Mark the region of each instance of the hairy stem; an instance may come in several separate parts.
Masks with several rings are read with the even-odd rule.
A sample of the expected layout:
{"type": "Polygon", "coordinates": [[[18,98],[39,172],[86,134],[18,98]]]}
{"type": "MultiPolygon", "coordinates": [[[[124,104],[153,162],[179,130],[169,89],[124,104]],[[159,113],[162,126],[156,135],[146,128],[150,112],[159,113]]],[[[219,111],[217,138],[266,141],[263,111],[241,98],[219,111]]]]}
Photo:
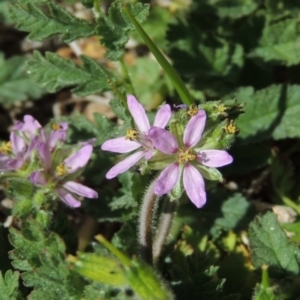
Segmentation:
{"type": "Polygon", "coordinates": [[[144,196],[141,209],[139,221],[139,240],[140,254],[142,259],[149,264],[152,265],[153,261],[152,240],[153,218],[154,220],[157,205],[156,204],[158,199],[157,195],[154,194],[153,190],[155,182],[154,180],[149,186],[144,196]]]}
{"type": "Polygon", "coordinates": [[[174,213],[176,209],[176,201],[170,201],[168,198],[164,205],[162,214],[161,215],[156,233],[154,240],[153,249],[153,259],[154,263],[156,263],[161,253],[166,240],[170,229],[173,218],[174,213]]]}

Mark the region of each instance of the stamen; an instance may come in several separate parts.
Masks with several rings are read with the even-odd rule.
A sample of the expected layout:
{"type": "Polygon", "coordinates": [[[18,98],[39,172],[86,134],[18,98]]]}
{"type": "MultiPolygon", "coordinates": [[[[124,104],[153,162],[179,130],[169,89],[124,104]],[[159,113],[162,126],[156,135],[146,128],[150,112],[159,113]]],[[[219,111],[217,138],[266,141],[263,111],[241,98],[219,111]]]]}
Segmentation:
{"type": "Polygon", "coordinates": [[[12,144],[9,140],[8,142],[3,142],[0,147],[0,152],[5,155],[6,155],[12,152],[12,144]]]}
{"type": "Polygon", "coordinates": [[[185,163],[189,161],[195,160],[197,156],[193,150],[194,149],[188,149],[180,148],[178,152],[178,162],[181,163],[185,163]]]}
{"type": "Polygon", "coordinates": [[[52,125],[51,123],[51,128],[54,132],[55,131],[62,129],[61,125],[54,123],[52,125]]]}
{"type": "Polygon", "coordinates": [[[69,167],[66,167],[64,163],[59,164],[56,168],[56,175],[59,176],[65,176],[69,174],[69,171],[73,168],[69,167]]]}
{"type": "Polygon", "coordinates": [[[219,113],[223,113],[229,108],[227,107],[222,103],[220,103],[217,107],[217,112],[219,113]]]}
{"type": "Polygon", "coordinates": [[[226,126],[222,128],[224,129],[226,133],[233,134],[239,133],[238,132],[239,130],[238,129],[233,122],[233,120],[230,120],[229,124],[226,126]]]}
{"type": "Polygon", "coordinates": [[[136,140],[138,138],[139,134],[137,130],[135,129],[127,129],[125,139],[127,140],[129,139],[131,141],[136,140]]]}
{"type": "Polygon", "coordinates": [[[187,112],[187,116],[188,115],[191,117],[197,114],[198,112],[198,107],[194,104],[192,104],[189,108],[187,112]]]}

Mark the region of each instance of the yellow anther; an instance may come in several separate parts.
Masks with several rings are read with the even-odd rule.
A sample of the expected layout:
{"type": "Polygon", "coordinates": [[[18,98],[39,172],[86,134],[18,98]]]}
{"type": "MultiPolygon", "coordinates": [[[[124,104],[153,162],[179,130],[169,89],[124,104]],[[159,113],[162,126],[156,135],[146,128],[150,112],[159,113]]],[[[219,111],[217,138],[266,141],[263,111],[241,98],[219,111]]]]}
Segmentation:
{"type": "Polygon", "coordinates": [[[126,140],[130,139],[128,140],[132,141],[136,139],[137,139],[139,134],[137,130],[133,129],[127,129],[125,138],[126,140]]]}
{"type": "Polygon", "coordinates": [[[51,128],[54,132],[55,131],[62,129],[60,125],[55,123],[51,124],[51,128]]]}
{"type": "Polygon", "coordinates": [[[234,123],[233,124],[233,120],[230,120],[229,124],[227,126],[223,127],[226,133],[231,134],[235,134],[239,131],[238,130],[234,123]]]}
{"type": "Polygon", "coordinates": [[[223,113],[229,108],[227,107],[222,103],[218,105],[217,108],[217,112],[219,113],[223,113]]]}
{"type": "Polygon", "coordinates": [[[0,151],[2,154],[6,155],[12,152],[12,145],[10,141],[8,142],[3,142],[0,147],[0,151]]]}
{"type": "Polygon", "coordinates": [[[198,112],[198,107],[196,105],[192,104],[189,108],[187,112],[187,116],[188,115],[191,117],[197,114],[198,112]]]}
{"type": "Polygon", "coordinates": [[[70,170],[71,170],[71,167],[66,167],[64,163],[59,164],[56,168],[56,175],[59,176],[64,176],[68,175],[70,170]]]}
{"type": "Polygon", "coordinates": [[[193,150],[194,149],[188,149],[180,148],[178,152],[178,162],[181,163],[185,163],[189,161],[195,160],[197,156],[193,150]]]}

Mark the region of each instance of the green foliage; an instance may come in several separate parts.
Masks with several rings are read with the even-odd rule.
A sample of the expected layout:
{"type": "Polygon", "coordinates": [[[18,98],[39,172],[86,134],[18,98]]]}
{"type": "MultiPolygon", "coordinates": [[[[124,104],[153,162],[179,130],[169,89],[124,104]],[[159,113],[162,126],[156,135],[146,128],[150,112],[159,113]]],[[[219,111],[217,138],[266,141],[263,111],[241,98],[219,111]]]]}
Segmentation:
{"type": "MultiPolygon", "coordinates": [[[[126,15],[123,9],[123,3],[119,0],[114,1],[109,9],[108,16],[101,14],[97,21],[97,32],[100,36],[100,41],[106,46],[107,50],[107,57],[111,60],[115,61],[120,59],[124,53],[124,47],[128,40],[128,33],[134,30],[134,27],[126,15]]],[[[147,16],[149,8],[148,5],[137,2],[138,3],[128,3],[127,6],[138,22],[144,22],[147,16]]]]}
{"type": "Polygon", "coordinates": [[[300,252],[296,244],[290,243],[289,242],[286,235],[278,223],[274,214],[269,212],[262,216],[257,217],[251,224],[249,230],[251,253],[254,266],[258,268],[265,264],[269,266],[270,273],[274,276],[281,276],[285,275],[289,277],[294,277],[299,275],[299,264],[300,252]]]}
{"type": "Polygon", "coordinates": [[[255,48],[250,54],[251,56],[260,58],[266,61],[271,61],[275,63],[281,62],[284,65],[290,66],[295,65],[300,63],[300,57],[299,52],[300,48],[299,43],[299,37],[300,29],[298,21],[295,19],[287,19],[277,23],[268,25],[264,29],[263,34],[259,42],[259,47],[255,48]]]}
{"type": "Polygon", "coordinates": [[[63,58],[56,54],[48,52],[44,58],[37,50],[34,54],[34,59],[28,62],[28,71],[32,78],[42,86],[46,88],[48,92],[52,93],[57,91],[62,88],[76,86],[76,87],[71,90],[76,94],[82,96],[106,91],[110,89],[107,82],[110,78],[110,75],[93,59],[87,56],[81,56],[82,66],[79,66],[71,60],[63,58]]]}
{"type": "Polygon", "coordinates": [[[4,55],[0,52],[0,66],[1,70],[0,79],[0,103],[7,107],[8,107],[19,101],[24,101],[28,99],[36,99],[40,98],[43,92],[28,76],[25,69],[25,65],[26,61],[25,57],[15,56],[9,59],[5,60],[4,55]]]}
{"type": "Polygon", "coordinates": [[[58,299],[78,299],[72,297],[78,297],[82,293],[84,285],[83,280],[69,270],[64,258],[65,246],[59,236],[54,233],[45,232],[34,220],[28,220],[22,227],[21,231],[11,228],[9,237],[11,243],[15,248],[10,254],[14,268],[24,271],[21,276],[25,286],[35,288],[30,297],[35,300],[42,299],[47,299],[51,300],[58,299]]]}
{"type": "Polygon", "coordinates": [[[15,271],[15,272],[8,270],[3,277],[1,270],[0,273],[0,288],[1,294],[0,296],[1,300],[9,300],[16,299],[17,293],[18,295],[19,279],[19,272],[15,271]]]}
{"type": "Polygon", "coordinates": [[[272,86],[255,92],[252,87],[242,88],[238,89],[234,94],[237,98],[246,103],[247,109],[247,114],[241,115],[237,122],[238,127],[240,131],[239,137],[242,143],[247,144],[269,139],[273,138],[277,140],[279,139],[299,137],[300,119],[299,120],[300,106],[298,99],[300,95],[300,85],[272,85],[272,86]]]}
{"type": "Polygon", "coordinates": [[[76,18],[65,9],[58,5],[56,5],[50,1],[45,1],[31,2],[22,0],[10,6],[10,12],[12,21],[15,22],[16,26],[21,30],[30,32],[29,38],[33,40],[40,41],[51,37],[55,35],[60,35],[62,40],[67,43],[83,37],[91,36],[95,34],[95,25],[81,19],[76,18]]]}

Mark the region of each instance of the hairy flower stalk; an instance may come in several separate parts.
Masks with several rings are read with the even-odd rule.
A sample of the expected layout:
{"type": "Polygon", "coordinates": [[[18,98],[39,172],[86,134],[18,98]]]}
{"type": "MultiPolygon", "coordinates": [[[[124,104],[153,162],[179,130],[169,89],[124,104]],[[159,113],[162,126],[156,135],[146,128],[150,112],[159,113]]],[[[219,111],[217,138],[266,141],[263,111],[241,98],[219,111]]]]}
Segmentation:
{"type": "MultiPolygon", "coordinates": [[[[149,136],[149,132],[151,129],[148,118],[142,105],[138,102],[134,96],[130,95],[127,98],[128,108],[134,120],[137,129],[128,128],[125,137],[114,138],[103,143],[102,150],[119,153],[128,153],[135,150],[138,150],[110,169],[106,175],[107,180],[113,178],[129,169],[143,158],[147,160],[151,159],[155,150],[151,139],[149,136]]],[[[153,126],[160,128],[165,128],[171,116],[171,110],[168,104],[161,106],[156,115],[153,126]]]]}
{"type": "Polygon", "coordinates": [[[205,145],[198,146],[200,142],[206,121],[206,114],[204,110],[199,110],[188,122],[183,134],[182,140],[177,140],[171,133],[164,129],[156,127],[151,128],[149,135],[154,145],[158,150],[172,158],[166,167],[159,176],[154,187],[155,194],[160,195],[166,194],[174,190],[181,190],[182,183],[189,199],[200,209],[206,202],[206,195],[203,176],[208,177],[213,172],[219,172],[214,168],[223,166],[231,163],[233,159],[226,151],[218,150],[204,149],[205,145]]]}

